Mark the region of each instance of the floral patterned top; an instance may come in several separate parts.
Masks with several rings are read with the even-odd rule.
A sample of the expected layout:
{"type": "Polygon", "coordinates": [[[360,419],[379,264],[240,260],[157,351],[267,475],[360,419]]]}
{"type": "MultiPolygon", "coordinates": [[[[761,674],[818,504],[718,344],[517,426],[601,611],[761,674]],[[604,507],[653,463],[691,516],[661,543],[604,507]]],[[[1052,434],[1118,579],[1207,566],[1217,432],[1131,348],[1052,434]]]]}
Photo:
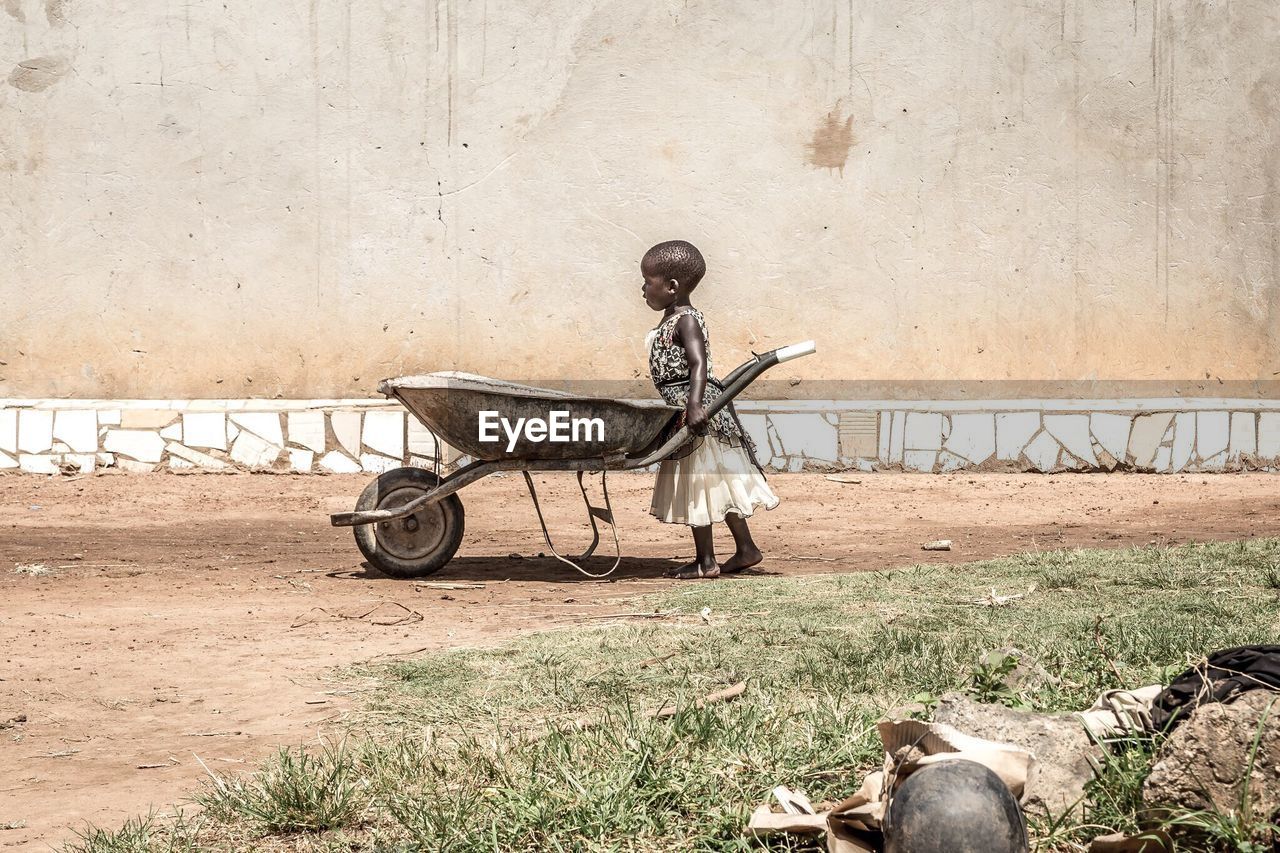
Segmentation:
{"type": "MultiPolygon", "coordinates": [[[[678,319],[688,312],[694,317],[702,333],[706,347],[707,381],[703,396],[703,407],[708,407],[723,393],[723,386],[714,374],[709,338],[704,317],[698,309],[690,307],[666,317],[647,336],[650,375],[660,395],[669,405],[687,406],[690,377],[687,356],[684,347],[673,342],[678,319]]],[[[734,447],[744,447],[754,465],[761,467],[756,459],[754,443],[741,424],[730,402],[708,421],[707,433],[734,447]]],[[[701,444],[696,441],[670,458],[687,456],[701,444]]],[[[683,424],[683,413],[672,426],[672,433],[683,424]]]]}

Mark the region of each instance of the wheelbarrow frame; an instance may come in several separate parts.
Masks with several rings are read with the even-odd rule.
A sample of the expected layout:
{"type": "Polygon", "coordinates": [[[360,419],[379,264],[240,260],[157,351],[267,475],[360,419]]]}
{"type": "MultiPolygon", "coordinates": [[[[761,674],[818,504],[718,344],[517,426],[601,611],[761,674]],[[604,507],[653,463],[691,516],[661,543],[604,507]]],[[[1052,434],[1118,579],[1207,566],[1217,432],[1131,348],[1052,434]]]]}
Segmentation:
{"type": "MultiPolygon", "coordinates": [[[[444,499],[470,484],[491,474],[509,471],[524,471],[541,522],[541,512],[528,471],[578,471],[581,488],[581,475],[586,472],[641,469],[656,464],[684,448],[699,436],[686,426],[682,427],[665,441],[658,436],[645,448],[635,453],[618,453],[571,459],[523,459],[473,460],[446,477],[426,493],[395,508],[335,513],[330,516],[331,525],[337,527],[367,525],[408,517],[425,507],[444,499]]],[[[706,410],[709,419],[730,403],[759,376],[776,364],[816,352],[814,341],[806,341],[753,356],[728,374],[722,382],[724,390],[706,410]]],[[[594,518],[600,517],[612,524],[611,511],[592,506],[587,500],[588,507],[596,540],[581,558],[590,555],[598,541],[594,518]]],[[[543,523],[543,531],[550,548],[550,540],[543,523]]],[[[615,545],[618,539],[614,528],[615,545]]]]}

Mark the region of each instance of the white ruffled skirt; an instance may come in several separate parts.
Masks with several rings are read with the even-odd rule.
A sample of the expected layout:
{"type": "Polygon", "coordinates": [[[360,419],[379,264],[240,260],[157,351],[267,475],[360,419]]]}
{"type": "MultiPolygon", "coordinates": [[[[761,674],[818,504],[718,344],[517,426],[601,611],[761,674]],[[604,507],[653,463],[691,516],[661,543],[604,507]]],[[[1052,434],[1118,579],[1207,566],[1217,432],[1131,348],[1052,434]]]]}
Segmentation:
{"type": "Polygon", "coordinates": [[[682,458],[665,460],[659,464],[650,512],[662,522],[685,524],[698,527],[723,522],[726,514],[732,512],[744,517],[751,516],[756,508],[774,509],[779,503],[760,470],[754,466],[745,450],[710,435],[704,437],[697,448],[682,458]]]}

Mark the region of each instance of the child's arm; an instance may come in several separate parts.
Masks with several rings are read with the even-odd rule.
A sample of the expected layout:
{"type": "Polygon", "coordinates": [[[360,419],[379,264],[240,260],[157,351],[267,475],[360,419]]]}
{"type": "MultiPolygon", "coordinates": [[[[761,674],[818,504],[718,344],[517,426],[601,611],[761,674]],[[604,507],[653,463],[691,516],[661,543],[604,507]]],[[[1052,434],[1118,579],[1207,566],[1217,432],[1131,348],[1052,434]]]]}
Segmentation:
{"type": "Polygon", "coordinates": [[[696,319],[690,313],[686,313],[677,320],[675,333],[686,354],[690,378],[689,391],[685,414],[685,423],[693,433],[700,434],[704,431],[708,420],[705,409],[702,404],[707,378],[707,365],[705,341],[696,319]]]}

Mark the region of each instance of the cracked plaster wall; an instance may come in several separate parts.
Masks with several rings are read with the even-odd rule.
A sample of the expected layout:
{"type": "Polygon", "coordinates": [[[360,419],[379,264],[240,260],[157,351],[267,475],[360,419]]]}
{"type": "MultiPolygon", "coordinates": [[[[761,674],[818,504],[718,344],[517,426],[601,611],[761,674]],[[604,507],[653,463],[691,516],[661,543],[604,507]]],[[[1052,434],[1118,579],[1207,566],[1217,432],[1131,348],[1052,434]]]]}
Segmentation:
{"type": "Polygon", "coordinates": [[[151,0],[120,5],[10,0],[0,11],[0,46],[13,67],[0,73],[0,279],[0,397],[343,397],[368,395],[384,375],[454,368],[526,382],[591,381],[617,396],[645,391],[642,333],[655,319],[638,298],[637,256],[652,242],[680,235],[702,246],[712,265],[702,292],[721,371],[754,351],[814,337],[820,354],[777,370],[768,397],[841,397],[842,381],[881,381],[905,396],[917,384],[999,379],[1004,396],[1038,395],[1041,382],[1170,383],[1185,395],[1188,380],[1247,384],[1266,395],[1280,372],[1280,236],[1280,7],[1265,1],[1140,0],[1103,5],[897,0],[879,3],[569,2],[351,4],[347,2],[169,4],[151,0]]]}

